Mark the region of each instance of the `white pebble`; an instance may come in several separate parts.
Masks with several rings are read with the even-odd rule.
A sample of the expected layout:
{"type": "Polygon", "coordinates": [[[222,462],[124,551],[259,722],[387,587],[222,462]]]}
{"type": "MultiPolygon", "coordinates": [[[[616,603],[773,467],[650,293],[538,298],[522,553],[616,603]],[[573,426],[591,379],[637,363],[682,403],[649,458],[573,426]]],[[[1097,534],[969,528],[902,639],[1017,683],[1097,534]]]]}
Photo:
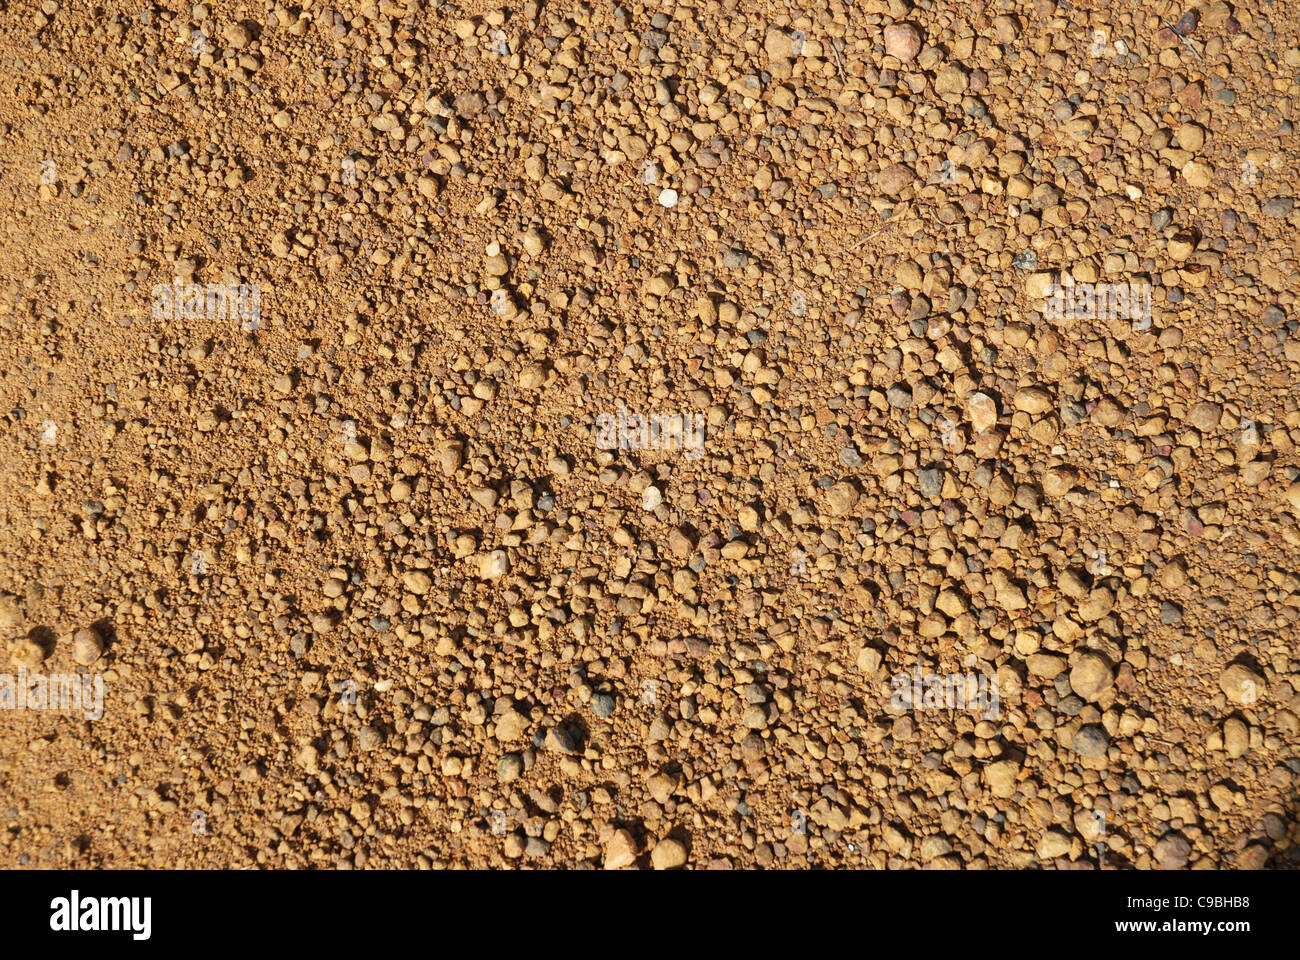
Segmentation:
{"type": "Polygon", "coordinates": [[[662,493],[658,488],[652,485],[646,488],[643,494],[642,506],[643,510],[651,512],[655,510],[662,502],[662,493]]]}
{"type": "Polygon", "coordinates": [[[670,188],[662,191],[659,196],[659,200],[660,204],[667,208],[674,207],[678,200],[678,192],[670,188]]]}
{"type": "Polygon", "coordinates": [[[481,556],[479,562],[479,575],[481,579],[487,580],[499,578],[508,572],[508,563],[506,553],[500,549],[481,556]]]}

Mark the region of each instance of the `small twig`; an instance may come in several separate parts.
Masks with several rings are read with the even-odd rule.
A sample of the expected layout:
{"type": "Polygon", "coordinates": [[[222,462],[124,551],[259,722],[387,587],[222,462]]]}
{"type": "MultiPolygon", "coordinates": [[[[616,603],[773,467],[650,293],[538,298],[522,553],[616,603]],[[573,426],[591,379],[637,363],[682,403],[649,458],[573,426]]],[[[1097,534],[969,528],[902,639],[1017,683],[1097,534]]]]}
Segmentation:
{"type": "Polygon", "coordinates": [[[1180,39],[1183,43],[1199,60],[1204,60],[1196,49],[1195,49],[1187,38],[1179,33],[1173,26],[1166,23],[1166,28],[1170,29],[1172,33],[1180,39]]]}
{"type": "Polygon", "coordinates": [[[831,48],[837,65],[837,71],[842,82],[845,82],[844,72],[836,43],[837,38],[831,38],[830,41],[831,48]]]}
{"type": "Polygon", "coordinates": [[[880,229],[860,239],[854,249],[884,232],[897,223],[902,221],[901,211],[894,214],[880,229]]]}

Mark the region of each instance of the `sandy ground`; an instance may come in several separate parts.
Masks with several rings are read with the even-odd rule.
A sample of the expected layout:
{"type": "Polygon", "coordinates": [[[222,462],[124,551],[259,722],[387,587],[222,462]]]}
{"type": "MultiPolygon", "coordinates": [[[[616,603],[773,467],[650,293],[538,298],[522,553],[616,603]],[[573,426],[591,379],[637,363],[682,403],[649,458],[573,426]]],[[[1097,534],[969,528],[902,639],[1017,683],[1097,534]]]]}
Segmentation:
{"type": "Polygon", "coordinates": [[[0,644],[0,865],[7,867],[964,867],[1201,868],[1293,866],[1300,762],[1300,376],[1294,210],[1300,18],[1290,4],[904,3],[438,4],[136,6],[45,1],[0,9],[0,644]],[[50,689],[89,696],[51,707],[50,689]]]}

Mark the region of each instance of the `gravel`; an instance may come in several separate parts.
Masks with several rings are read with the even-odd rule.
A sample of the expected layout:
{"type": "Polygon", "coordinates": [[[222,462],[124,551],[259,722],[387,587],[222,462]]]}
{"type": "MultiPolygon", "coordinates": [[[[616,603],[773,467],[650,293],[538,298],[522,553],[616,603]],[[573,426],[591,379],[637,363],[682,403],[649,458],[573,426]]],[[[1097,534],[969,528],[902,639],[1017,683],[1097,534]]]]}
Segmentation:
{"type": "Polygon", "coordinates": [[[1095,814],[1104,814],[1104,866],[1128,870],[1294,865],[1300,714],[1300,377],[1292,79],[1300,66],[1295,20],[1221,2],[1093,13],[1080,6],[870,3],[822,6],[602,5],[437,8],[400,2],[344,8],[88,10],[44,3],[0,30],[4,270],[0,272],[0,411],[6,418],[0,629],[9,668],[104,682],[103,716],[37,708],[0,726],[0,778],[24,816],[0,846],[0,863],[48,868],[859,868],[1099,866],[1095,814]]]}

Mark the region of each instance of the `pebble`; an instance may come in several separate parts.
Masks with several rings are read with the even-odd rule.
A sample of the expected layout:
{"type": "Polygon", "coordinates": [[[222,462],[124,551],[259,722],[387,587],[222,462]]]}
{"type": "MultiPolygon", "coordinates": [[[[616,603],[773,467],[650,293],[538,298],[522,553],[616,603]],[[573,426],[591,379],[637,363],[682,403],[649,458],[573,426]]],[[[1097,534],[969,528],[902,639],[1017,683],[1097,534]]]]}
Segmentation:
{"type": "Polygon", "coordinates": [[[911,406],[913,395],[911,388],[905,384],[896,384],[889,387],[886,392],[886,398],[891,407],[900,408],[905,408],[911,406]]]}
{"type": "Polygon", "coordinates": [[[1230,717],[1224,722],[1223,733],[1223,739],[1224,747],[1230,757],[1235,759],[1244,755],[1249,747],[1249,730],[1245,723],[1235,717],[1230,717]]]}
{"type": "Polygon", "coordinates": [[[478,566],[478,575],[481,580],[488,580],[497,579],[509,572],[509,565],[506,553],[500,549],[483,554],[479,559],[478,566]]]}
{"type": "Polygon", "coordinates": [[[967,416],[971,424],[972,430],[977,434],[985,433],[996,425],[998,417],[997,403],[987,394],[980,392],[975,392],[968,397],[966,403],[967,416]]]}
{"type": "Polygon", "coordinates": [[[607,870],[623,869],[635,865],[637,853],[637,845],[633,836],[628,830],[620,828],[614,831],[604,845],[603,856],[603,868],[607,870]]]}
{"type": "Polygon", "coordinates": [[[908,23],[897,23],[885,28],[884,36],[886,55],[898,58],[904,65],[910,63],[915,59],[921,48],[921,36],[915,27],[908,23]]]}
{"type": "Polygon", "coordinates": [[[511,782],[519,778],[524,773],[524,764],[522,756],[518,753],[508,753],[501,757],[497,765],[497,778],[504,783],[511,782]]]}
{"type": "Polygon", "coordinates": [[[687,852],[685,846],[679,841],[673,838],[664,838],[659,841],[651,851],[651,862],[655,870],[669,870],[683,867],[687,861],[687,852]]]}
{"type": "Polygon", "coordinates": [[[403,581],[408,591],[416,595],[426,595],[432,587],[432,581],[428,574],[420,570],[410,570],[403,575],[403,581]]]}
{"type": "Polygon", "coordinates": [[[547,733],[544,744],[547,750],[566,755],[574,754],[578,748],[578,743],[572,731],[568,726],[562,725],[551,728],[547,733]]]}
{"type": "Polygon", "coordinates": [[[72,643],[72,652],[73,660],[79,665],[88,666],[96,662],[104,653],[104,642],[98,631],[93,628],[81,628],[74,633],[72,643]]]}
{"type": "Polygon", "coordinates": [[[1088,653],[1081,655],[1071,670],[1069,678],[1070,688],[1084,700],[1095,701],[1107,690],[1113,686],[1114,676],[1110,665],[1105,658],[1098,654],[1088,653]]]}
{"type": "Polygon", "coordinates": [[[994,762],[984,767],[983,776],[993,796],[1003,799],[1009,798],[1015,793],[1020,767],[1015,761],[1007,759],[994,762]]]}
{"type": "Polygon", "coordinates": [[[1192,848],[1188,840],[1179,833],[1169,833],[1156,842],[1154,853],[1156,861],[1160,868],[1166,870],[1179,870],[1184,868],[1189,861],[1192,848]]]}
{"type": "Polygon", "coordinates": [[[1109,739],[1104,729],[1097,725],[1088,725],[1080,728],[1073,737],[1072,748],[1076,754],[1086,759],[1098,759],[1106,757],[1109,746],[1109,739]]]}
{"type": "Polygon", "coordinates": [[[1220,688],[1231,703],[1239,705],[1253,705],[1267,694],[1267,685],[1265,679],[1249,667],[1239,663],[1233,663],[1224,668],[1219,677],[1220,688]]]}
{"type": "Polygon", "coordinates": [[[877,181],[877,185],[884,194],[891,196],[896,196],[914,180],[915,176],[912,170],[904,164],[894,162],[882,170],[877,181]]]}
{"type": "Polygon", "coordinates": [[[856,448],[852,446],[846,446],[841,449],[838,459],[840,464],[847,467],[860,467],[864,465],[864,461],[856,448]]]}
{"type": "Polygon", "coordinates": [[[831,486],[827,492],[827,499],[832,515],[838,516],[847,513],[858,500],[858,492],[851,484],[841,481],[831,486]]]}

